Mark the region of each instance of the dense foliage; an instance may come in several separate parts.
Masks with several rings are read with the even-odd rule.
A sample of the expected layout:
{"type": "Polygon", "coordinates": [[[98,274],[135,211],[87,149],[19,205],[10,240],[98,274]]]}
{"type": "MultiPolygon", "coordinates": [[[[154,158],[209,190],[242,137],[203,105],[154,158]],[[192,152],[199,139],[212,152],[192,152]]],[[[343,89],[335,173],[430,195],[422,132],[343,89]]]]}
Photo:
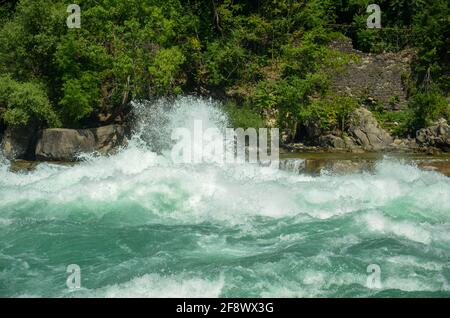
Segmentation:
{"type": "Polygon", "coordinates": [[[66,26],[67,2],[60,0],[30,0],[0,1],[0,117],[8,125],[23,125],[32,120],[47,126],[62,125],[76,127],[90,125],[106,114],[112,119],[127,112],[130,100],[187,94],[207,95],[227,99],[227,107],[237,126],[264,126],[263,120],[296,131],[299,122],[314,122],[322,127],[344,129],[346,115],[358,102],[329,91],[329,77],[353,57],[330,49],[327,44],[331,40],[345,35],[352,38],[356,47],[367,52],[396,51],[408,46],[415,47],[418,52],[413,66],[413,77],[410,84],[411,108],[408,119],[409,127],[419,128],[439,116],[448,115],[447,97],[449,81],[448,56],[449,22],[448,0],[378,0],[382,10],[382,30],[366,29],[367,0],[209,0],[78,0],[81,10],[81,28],[70,29],[66,26]]]}

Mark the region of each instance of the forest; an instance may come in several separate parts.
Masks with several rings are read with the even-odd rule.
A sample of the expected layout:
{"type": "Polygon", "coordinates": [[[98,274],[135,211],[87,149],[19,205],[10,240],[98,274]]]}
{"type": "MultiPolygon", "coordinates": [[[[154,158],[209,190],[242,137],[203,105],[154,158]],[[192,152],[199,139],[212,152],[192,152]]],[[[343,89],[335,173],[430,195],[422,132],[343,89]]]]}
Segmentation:
{"type": "Polygon", "coordinates": [[[406,110],[393,115],[400,124],[397,134],[404,137],[442,117],[449,119],[448,93],[450,84],[448,59],[449,37],[449,2],[445,0],[376,0],[382,11],[382,29],[369,29],[366,24],[368,0],[186,0],[78,0],[76,4],[81,8],[81,28],[67,28],[68,2],[60,0],[0,0],[0,128],[33,125],[43,128],[52,127],[82,128],[125,119],[129,111],[130,101],[182,95],[208,96],[222,100],[236,127],[267,127],[267,118],[272,118],[277,128],[295,128],[301,122],[315,122],[330,129],[344,125],[347,114],[362,103],[362,96],[346,96],[330,90],[330,77],[354,56],[330,49],[329,42],[344,37],[352,39],[354,48],[363,52],[397,52],[412,47],[414,55],[411,71],[404,84],[408,92],[408,106],[406,110]]]}

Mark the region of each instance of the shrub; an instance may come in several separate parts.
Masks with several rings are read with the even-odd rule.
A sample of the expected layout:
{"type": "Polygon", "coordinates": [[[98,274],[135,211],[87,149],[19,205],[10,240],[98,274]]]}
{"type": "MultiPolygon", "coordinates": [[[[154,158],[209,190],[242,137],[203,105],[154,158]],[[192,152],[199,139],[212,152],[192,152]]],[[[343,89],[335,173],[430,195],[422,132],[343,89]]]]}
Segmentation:
{"type": "Polygon", "coordinates": [[[258,114],[255,110],[251,108],[246,106],[242,107],[238,107],[234,102],[228,102],[224,108],[230,119],[232,126],[238,128],[242,128],[246,129],[249,128],[253,128],[257,129],[266,127],[261,115],[258,114]]]}
{"type": "Polygon", "coordinates": [[[429,125],[434,121],[441,117],[445,117],[448,121],[450,118],[450,107],[447,98],[435,91],[426,93],[420,92],[411,97],[408,105],[413,115],[410,123],[410,127],[415,130],[425,127],[429,125]]]}
{"type": "Polygon", "coordinates": [[[303,124],[312,123],[316,123],[319,127],[325,131],[339,130],[342,132],[346,131],[348,127],[348,121],[350,113],[358,107],[358,101],[349,97],[337,96],[327,97],[328,98],[313,101],[310,106],[305,109],[301,114],[301,120],[303,124]]]}
{"type": "Polygon", "coordinates": [[[20,83],[12,79],[9,75],[0,77],[0,106],[2,106],[6,109],[2,117],[5,123],[12,126],[23,126],[28,124],[32,121],[42,123],[52,127],[60,126],[61,124],[57,114],[52,107],[41,85],[29,82],[24,83],[20,83]]]}

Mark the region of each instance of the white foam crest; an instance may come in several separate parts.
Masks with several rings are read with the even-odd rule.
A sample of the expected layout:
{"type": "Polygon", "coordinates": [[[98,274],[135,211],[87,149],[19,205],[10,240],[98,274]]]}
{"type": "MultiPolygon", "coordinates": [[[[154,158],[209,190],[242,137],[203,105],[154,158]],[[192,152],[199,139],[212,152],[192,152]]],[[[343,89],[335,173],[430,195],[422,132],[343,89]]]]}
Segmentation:
{"type": "Polygon", "coordinates": [[[108,286],[100,289],[88,291],[87,294],[94,297],[117,298],[218,298],[224,285],[224,278],[222,277],[212,280],[196,277],[192,277],[186,274],[168,276],[164,276],[157,274],[147,274],[143,276],[135,278],[128,282],[120,284],[108,286]]]}
{"type": "Polygon", "coordinates": [[[371,231],[377,232],[385,234],[392,234],[404,237],[410,240],[418,242],[425,244],[429,244],[432,240],[432,233],[426,230],[420,225],[412,222],[406,221],[395,221],[389,218],[384,216],[380,213],[376,212],[370,212],[358,218],[366,224],[368,229],[371,231]]]}
{"type": "MultiPolygon", "coordinates": [[[[21,174],[8,171],[5,166],[0,166],[0,214],[6,207],[41,201],[47,204],[65,204],[82,205],[84,212],[98,213],[98,205],[105,203],[119,203],[123,200],[131,201],[158,217],[158,222],[165,220],[184,222],[225,221],[230,224],[246,224],[249,217],[258,216],[277,218],[305,214],[314,218],[325,219],[362,211],[383,210],[397,204],[395,216],[402,220],[413,217],[430,224],[417,232],[415,226],[406,224],[399,225],[373,216],[365,219],[373,230],[396,232],[405,237],[426,243],[431,241],[433,228],[450,222],[450,179],[435,172],[427,172],[391,159],[385,159],[378,164],[374,173],[360,173],[336,176],[323,175],[315,177],[295,174],[268,167],[246,164],[217,165],[213,164],[174,164],[169,156],[171,130],[175,127],[191,127],[195,119],[202,119],[205,127],[215,127],[222,131],[227,125],[227,121],[218,104],[208,100],[185,97],[172,102],[162,100],[155,103],[136,103],[136,132],[126,148],[113,155],[105,157],[85,156],[84,161],[71,167],[41,164],[32,172],[21,174]],[[158,148],[159,154],[150,149],[158,148]]],[[[46,209],[45,213],[58,213],[53,209],[46,209]]]]}

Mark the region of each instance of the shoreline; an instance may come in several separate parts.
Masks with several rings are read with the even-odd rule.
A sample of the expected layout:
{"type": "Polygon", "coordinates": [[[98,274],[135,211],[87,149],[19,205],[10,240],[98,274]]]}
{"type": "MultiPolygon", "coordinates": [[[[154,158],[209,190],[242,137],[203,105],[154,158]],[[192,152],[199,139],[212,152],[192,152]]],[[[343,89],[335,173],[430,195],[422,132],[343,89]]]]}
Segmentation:
{"type": "MultiPolygon", "coordinates": [[[[425,171],[436,171],[450,178],[450,153],[442,153],[438,155],[433,155],[421,153],[365,152],[359,153],[345,152],[339,151],[333,152],[329,151],[323,152],[303,151],[305,152],[280,152],[280,169],[296,173],[310,175],[318,175],[325,171],[338,175],[356,173],[366,171],[372,171],[376,163],[386,158],[390,158],[403,161],[408,164],[412,164],[425,171]]],[[[81,161],[32,161],[19,159],[9,161],[9,171],[17,173],[34,171],[38,165],[43,164],[59,165],[73,167],[81,161]]]]}

